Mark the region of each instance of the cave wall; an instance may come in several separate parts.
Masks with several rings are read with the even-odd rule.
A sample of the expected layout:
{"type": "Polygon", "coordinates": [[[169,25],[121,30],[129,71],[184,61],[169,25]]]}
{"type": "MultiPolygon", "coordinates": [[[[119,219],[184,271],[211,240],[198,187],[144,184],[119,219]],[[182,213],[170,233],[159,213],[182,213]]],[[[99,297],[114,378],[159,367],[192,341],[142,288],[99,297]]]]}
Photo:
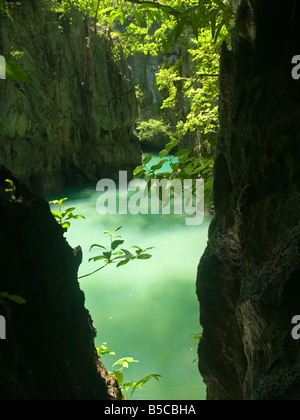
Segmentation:
{"type": "Polygon", "coordinates": [[[220,81],[220,133],[214,172],[215,216],[210,226],[208,245],[199,265],[197,283],[197,292],[200,304],[200,322],[203,327],[203,336],[199,345],[199,368],[207,387],[207,398],[211,400],[253,400],[300,399],[300,342],[291,338],[292,318],[300,313],[300,224],[300,83],[292,78],[292,57],[300,53],[300,3],[290,0],[239,1],[232,38],[232,48],[223,45],[221,56],[220,81]]]}
{"type": "Polygon", "coordinates": [[[54,218],[46,201],[19,184],[18,180],[4,167],[0,167],[0,264],[1,268],[0,291],[25,298],[26,303],[20,304],[0,296],[0,314],[6,318],[6,340],[0,340],[0,400],[110,400],[122,397],[114,377],[109,376],[106,370],[98,358],[94,343],[96,333],[89,313],[84,305],[85,301],[84,293],[80,290],[77,275],[82,256],[80,247],[73,249],[68,245],[61,227],[54,218]],[[4,193],[6,186],[5,179],[13,180],[17,189],[15,195],[17,200],[10,202],[10,193],[4,193]]]}
{"type": "Polygon", "coordinates": [[[137,105],[131,71],[123,57],[113,57],[113,43],[103,28],[99,27],[96,36],[94,30],[94,23],[75,9],[64,15],[52,11],[44,0],[25,0],[20,3],[9,3],[10,16],[0,16],[0,51],[5,57],[19,62],[28,74],[31,83],[2,80],[0,84],[0,162],[11,170],[20,181],[25,182],[35,191],[45,193],[57,191],[68,185],[76,185],[98,181],[102,177],[117,179],[119,170],[127,170],[132,173],[133,169],[141,162],[141,151],[139,143],[133,132],[137,113],[137,105]]]}

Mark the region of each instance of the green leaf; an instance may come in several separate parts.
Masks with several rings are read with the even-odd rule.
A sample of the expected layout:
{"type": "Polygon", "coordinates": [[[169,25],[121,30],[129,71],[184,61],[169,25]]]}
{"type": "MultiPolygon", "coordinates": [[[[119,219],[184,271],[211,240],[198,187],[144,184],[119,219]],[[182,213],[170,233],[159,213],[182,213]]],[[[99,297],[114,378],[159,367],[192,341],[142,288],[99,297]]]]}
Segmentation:
{"type": "Polygon", "coordinates": [[[97,348],[96,349],[99,357],[100,357],[106,354],[111,355],[115,355],[115,352],[108,350],[109,349],[105,346],[103,345],[97,348]]]}
{"type": "Polygon", "coordinates": [[[164,164],[165,163],[169,160],[168,159],[164,159],[162,160],[157,164],[152,166],[151,165],[151,170],[154,171],[161,169],[164,164]]]}
{"type": "Polygon", "coordinates": [[[178,157],[179,162],[180,164],[184,164],[188,161],[189,157],[190,153],[191,155],[191,150],[186,149],[182,149],[173,156],[178,157]]]}
{"type": "Polygon", "coordinates": [[[214,42],[216,42],[222,29],[226,22],[226,20],[224,17],[221,22],[216,28],[214,38],[214,42]]]}
{"type": "Polygon", "coordinates": [[[9,179],[5,179],[5,183],[6,182],[10,184],[12,188],[15,188],[14,182],[13,181],[9,179]]]}
{"type": "Polygon", "coordinates": [[[93,257],[88,260],[90,263],[90,261],[94,261],[94,262],[102,260],[107,259],[107,257],[100,255],[102,256],[99,256],[93,257]]]}
{"type": "Polygon", "coordinates": [[[199,31],[199,21],[198,17],[196,13],[191,13],[190,15],[191,23],[193,34],[198,41],[199,31]]]}
{"type": "Polygon", "coordinates": [[[105,8],[99,11],[100,14],[103,14],[109,11],[111,12],[111,11],[115,9],[112,7],[108,7],[106,8],[105,8]]]}
{"type": "Polygon", "coordinates": [[[194,165],[192,164],[188,164],[188,165],[184,167],[184,172],[189,175],[191,175],[193,173],[194,169],[194,165]]]}
{"type": "Polygon", "coordinates": [[[123,226],[118,226],[120,227],[115,228],[113,232],[114,233],[120,230],[123,226]]]}
{"type": "Polygon", "coordinates": [[[54,217],[60,219],[60,221],[63,217],[63,213],[62,212],[58,212],[53,210],[51,212],[54,217]]]}
{"type": "Polygon", "coordinates": [[[74,215],[72,214],[68,216],[68,219],[85,219],[85,217],[81,215],[74,215]]]}
{"type": "Polygon", "coordinates": [[[179,140],[175,139],[170,142],[166,144],[165,149],[169,151],[167,152],[169,152],[177,146],[179,142],[179,140]]]}
{"type": "Polygon", "coordinates": [[[152,156],[145,156],[143,160],[143,165],[147,165],[152,159],[152,156]]]}
{"type": "Polygon", "coordinates": [[[117,365],[122,365],[124,367],[128,368],[128,364],[131,363],[138,363],[138,360],[133,359],[135,358],[129,357],[123,357],[118,360],[112,365],[113,367],[117,365]]]}
{"type": "Polygon", "coordinates": [[[112,253],[110,252],[103,252],[103,256],[109,260],[110,260],[112,253]]]}
{"type": "Polygon", "coordinates": [[[138,11],[135,11],[134,13],[135,19],[138,25],[138,26],[142,26],[143,20],[143,16],[142,12],[138,11]]]}
{"type": "Polygon", "coordinates": [[[198,333],[196,334],[192,334],[191,338],[196,340],[200,340],[201,339],[203,334],[202,333],[198,333]]]}
{"type": "Polygon", "coordinates": [[[183,149],[179,150],[178,152],[176,152],[174,156],[179,158],[183,157],[188,156],[190,155],[192,151],[189,149],[183,149]]]}
{"type": "Polygon", "coordinates": [[[122,250],[126,256],[126,258],[130,258],[128,259],[134,258],[134,257],[131,252],[125,249],[122,249],[122,250]]]}
{"type": "Polygon", "coordinates": [[[123,385],[124,390],[127,391],[131,388],[135,386],[137,384],[134,382],[124,382],[123,385]]]}
{"type": "Polygon", "coordinates": [[[123,252],[122,251],[118,251],[118,252],[113,253],[113,255],[122,256],[123,254],[123,252]]]}
{"type": "Polygon", "coordinates": [[[30,82],[30,81],[27,74],[23,68],[21,67],[19,63],[11,61],[12,60],[7,59],[6,62],[6,77],[12,80],[14,80],[20,82],[30,82]]]}
{"type": "Polygon", "coordinates": [[[117,264],[117,268],[125,265],[128,263],[129,263],[130,259],[125,259],[121,261],[117,264]]]}
{"type": "Polygon", "coordinates": [[[170,152],[166,149],[164,149],[159,152],[159,156],[161,159],[168,155],[169,153],[170,152]]]}
{"type": "Polygon", "coordinates": [[[233,13],[232,9],[225,4],[220,0],[214,0],[214,1],[218,6],[221,9],[225,12],[228,13],[232,14],[233,13]]]}
{"type": "Polygon", "coordinates": [[[72,208],[67,209],[64,214],[66,216],[70,215],[76,208],[74,207],[70,207],[72,208]]]}
{"type": "Polygon", "coordinates": [[[124,240],[117,240],[113,241],[111,245],[111,249],[114,250],[118,247],[124,243],[124,240]]]}
{"type": "Polygon", "coordinates": [[[103,249],[107,251],[108,251],[108,249],[101,245],[96,244],[92,244],[94,245],[91,245],[89,252],[90,251],[95,247],[98,247],[103,249]]]}
{"type": "Polygon", "coordinates": [[[122,370],[117,370],[115,371],[109,372],[109,374],[115,376],[119,384],[122,385],[124,381],[124,376],[122,372],[120,371],[122,370]]]}
{"type": "Polygon", "coordinates": [[[69,229],[70,225],[70,222],[63,222],[62,224],[62,228],[65,229],[69,229]]]}
{"type": "Polygon", "coordinates": [[[194,169],[192,173],[191,174],[191,175],[199,173],[202,169],[202,167],[197,167],[199,168],[194,169]]]}
{"type": "Polygon", "coordinates": [[[16,295],[11,295],[10,293],[6,292],[1,292],[1,297],[8,299],[16,303],[21,304],[25,304],[26,302],[26,300],[20,296],[16,295]]]}
{"type": "Polygon", "coordinates": [[[122,10],[115,10],[113,9],[110,14],[108,20],[109,18],[109,26],[111,27],[113,23],[116,18],[119,19],[120,22],[123,26],[124,21],[124,18],[122,10]]]}
{"type": "Polygon", "coordinates": [[[144,260],[152,258],[152,255],[148,254],[141,254],[137,256],[137,259],[142,259],[144,260]]]}
{"type": "Polygon", "coordinates": [[[52,204],[56,204],[60,206],[62,206],[63,203],[69,199],[67,198],[62,198],[64,199],[50,201],[49,203],[52,204]]]}
{"type": "Polygon", "coordinates": [[[129,398],[130,400],[132,396],[137,389],[140,388],[149,381],[149,380],[154,379],[158,381],[161,376],[161,375],[156,374],[152,374],[145,377],[136,383],[136,384],[133,388],[129,398]]]}
{"type": "Polygon", "coordinates": [[[180,19],[175,27],[168,36],[167,39],[167,41],[165,43],[165,49],[168,51],[170,49],[170,45],[176,43],[182,32],[186,22],[186,20],[187,19],[184,18],[180,19]]]}
{"type": "Polygon", "coordinates": [[[138,168],[137,166],[133,172],[133,175],[137,175],[144,172],[144,167],[142,166],[138,166],[138,168]]]}

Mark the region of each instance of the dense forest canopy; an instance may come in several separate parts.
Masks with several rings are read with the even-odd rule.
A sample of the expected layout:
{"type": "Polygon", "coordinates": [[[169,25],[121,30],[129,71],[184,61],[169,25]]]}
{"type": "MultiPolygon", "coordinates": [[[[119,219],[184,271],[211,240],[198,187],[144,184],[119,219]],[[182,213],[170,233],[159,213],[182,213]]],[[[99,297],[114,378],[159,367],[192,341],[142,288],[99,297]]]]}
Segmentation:
{"type": "MultiPolygon", "coordinates": [[[[205,198],[208,209],[213,203],[212,174],[218,131],[218,95],[219,51],[222,41],[230,42],[230,30],[233,23],[233,7],[230,1],[212,0],[201,0],[197,2],[190,0],[145,1],[141,0],[124,1],[94,0],[44,0],[46,6],[58,14],[59,19],[68,17],[68,12],[73,8],[78,9],[91,18],[91,24],[95,32],[108,32],[114,43],[114,54],[116,62],[125,55],[129,57],[135,54],[142,54],[148,56],[159,56],[161,64],[156,76],[156,87],[162,96],[162,103],[159,111],[154,113],[153,117],[145,119],[141,116],[137,122],[137,129],[141,142],[158,135],[167,139],[159,154],[161,161],[153,166],[149,157],[145,158],[142,165],[137,167],[133,174],[137,178],[145,176],[149,179],[156,178],[181,179],[200,177],[205,178],[205,198]],[[171,170],[167,172],[160,171],[164,163],[169,160],[171,170]],[[175,63],[167,57],[175,52],[178,57],[175,63]]],[[[8,60],[8,76],[15,78],[22,77],[27,80],[21,69],[8,60]]],[[[14,7],[13,3],[2,1],[0,7],[3,12],[9,14],[10,7],[14,7]]],[[[136,95],[139,102],[143,107],[144,93],[137,84],[136,95]]]]}

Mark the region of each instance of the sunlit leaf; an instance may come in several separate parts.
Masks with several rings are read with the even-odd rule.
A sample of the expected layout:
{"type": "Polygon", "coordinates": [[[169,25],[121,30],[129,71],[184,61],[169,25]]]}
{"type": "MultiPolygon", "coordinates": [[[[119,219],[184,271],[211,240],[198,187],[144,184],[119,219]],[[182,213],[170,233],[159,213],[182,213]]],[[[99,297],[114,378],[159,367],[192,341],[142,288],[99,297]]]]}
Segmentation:
{"type": "Polygon", "coordinates": [[[51,212],[54,217],[60,219],[64,218],[63,217],[63,213],[62,212],[58,212],[53,210],[51,212]]]}
{"type": "Polygon", "coordinates": [[[131,394],[130,395],[129,399],[131,399],[132,396],[136,390],[136,389],[141,388],[144,384],[148,382],[149,380],[154,379],[157,381],[159,381],[159,378],[162,376],[158,374],[152,374],[145,377],[136,383],[132,390],[131,394]]]}

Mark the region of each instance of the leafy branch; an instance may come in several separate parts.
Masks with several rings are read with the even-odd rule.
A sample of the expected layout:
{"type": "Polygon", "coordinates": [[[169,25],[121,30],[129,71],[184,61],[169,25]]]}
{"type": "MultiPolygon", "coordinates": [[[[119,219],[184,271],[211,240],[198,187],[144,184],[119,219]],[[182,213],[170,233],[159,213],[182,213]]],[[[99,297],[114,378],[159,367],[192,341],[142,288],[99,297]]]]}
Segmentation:
{"type": "Polygon", "coordinates": [[[68,230],[70,226],[70,224],[69,220],[76,219],[85,219],[85,217],[81,215],[74,215],[73,212],[75,210],[75,206],[67,209],[68,210],[62,211],[62,206],[64,202],[68,200],[68,198],[62,198],[64,199],[50,201],[50,204],[58,205],[59,207],[59,211],[56,211],[52,210],[51,212],[63,229],[68,230]]]}
{"type": "Polygon", "coordinates": [[[89,259],[89,262],[92,261],[96,262],[101,261],[105,264],[100,267],[91,273],[79,277],[79,279],[87,277],[92,275],[103,269],[107,266],[113,264],[117,264],[117,268],[125,265],[131,261],[138,259],[141,260],[151,259],[152,255],[146,252],[149,250],[154,249],[154,247],[149,247],[145,249],[138,246],[133,246],[134,252],[128,250],[123,248],[118,250],[118,249],[125,241],[119,235],[115,237],[115,233],[119,231],[122,227],[121,225],[112,232],[103,232],[110,237],[110,247],[108,248],[102,245],[94,244],[90,247],[90,251],[95,248],[99,248],[103,250],[102,253],[96,256],[89,259]]]}
{"type": "Polygon", "coordinates": [[[195,2],[191,2],[187,7],[181,5],[181,4],[173,6],[174,2],[171,4],[168,2],[163,3],[158,1],[138,0],[124,0],[127,2],[138,5],[147,13],[147,8],[161,10],[164,14],[176,17],[177,23],[168,36],[166,41],[165,46],[168,49],[172,43],[176,43],[183,31],[185,27],[190,27],[197,40],[200,30],[208,26],[211,28],[212,38],[216,43],[224,26],[229,33],[234,14],[233,9],[228,5],[226,1],[218,0],[199,0],[195,5],[195,2]]]}
{"type": "MultiPolygon", "coordinates": [[[[152,379],[159,381],[161,375],[157,374],[152,374],[147,376],[136,382],[124,381],[124,369],[128,368],[129,364],[136,363],[140,362],[131,357],[123,357],[116,361],[111,367],[120,366],[120,368],[109,372],[109,374],[115,376],[118,382],[122,389],[123,397],[126,391],[132,390],[131,391],[127,399],[129,400],[131,399],[135,391],[143,386],[152,379]]],[[[100,360],[103,355],[115,355],[115,352],[111,351],[104,345],[103,345],[96,349],[100,360]]]]}
{"type": "Polygon", "coordinates": [[[12,201],[16,200],[15,191],[16,193],[16,187],[13,181],[9,179],[5,179],[5,182],[7,185],[4,191],[5,193],[9,193],[12,201]]]}

